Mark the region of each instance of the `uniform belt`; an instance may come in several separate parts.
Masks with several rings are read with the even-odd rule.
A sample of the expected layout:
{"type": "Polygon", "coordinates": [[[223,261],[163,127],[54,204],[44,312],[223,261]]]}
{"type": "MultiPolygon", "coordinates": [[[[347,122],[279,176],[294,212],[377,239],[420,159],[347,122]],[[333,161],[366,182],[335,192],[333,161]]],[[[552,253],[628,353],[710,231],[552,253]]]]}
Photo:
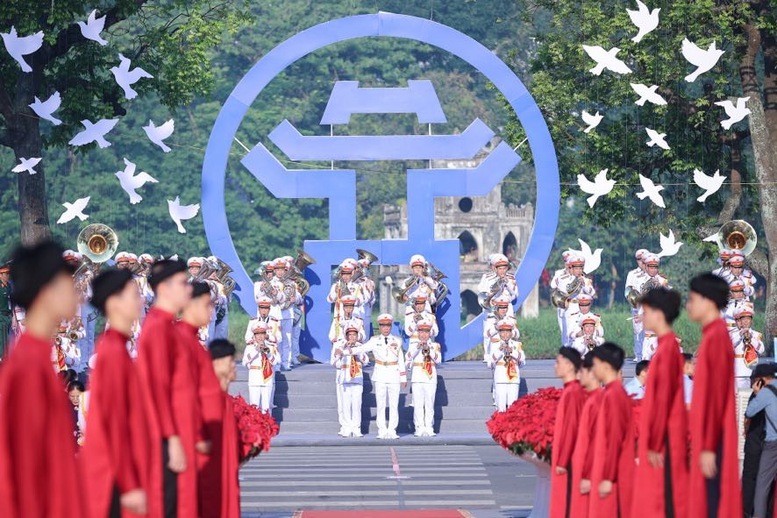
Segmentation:
{"type": "Polygon", "coordinates": [[[425,365],[423,362],[413,362],[413,366],[417,366],[422,367],[425,365]]]}
{"type": "Polygon", "coordinates": [[[391,362],[387,362],[379,360],[375,360],[375,362],[377,365],[386,366],[393,366],[398,365],[398,362],[396,361],[391,362]]]}
{"type": "Polygon", "coordinates": [[[495,364],[498,365],[506,365],[506,362],[504,360],[500,360],[495,364]]]}
{"type": "Polygon", "coordinates": [[[262,370],[262,367],[256,366],[251,366],[250,365],[249,370],[262,370]]]}
{"type": "Polygon", "coordinates": [[[743,354],[735,354],[735,359],[742,359],[746,356],[743,354]]]}

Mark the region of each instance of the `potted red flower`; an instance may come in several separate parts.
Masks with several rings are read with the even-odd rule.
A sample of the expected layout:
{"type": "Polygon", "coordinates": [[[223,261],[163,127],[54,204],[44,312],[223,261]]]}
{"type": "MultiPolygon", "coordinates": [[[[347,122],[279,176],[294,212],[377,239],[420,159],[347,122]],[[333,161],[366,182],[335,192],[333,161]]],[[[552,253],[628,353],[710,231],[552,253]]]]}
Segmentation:
{"type": "Polygon", "coordinates": [[[562,391],[556,388],[544,388],[519,399],[504,412],[495,412],[486,424],[489,432],[497,443],[508,451],[535,466],[537,473],[537,480],[531,517],[538,518],[548,516],[550,495],[550,465],[556,410],[562,391]]]}
{"type": "Polygon", "coordinates": [[[242,397],[229,395],[232,399],[235,419],[237,423],[240,445],[240,462],[244,463],[257,456],[264,451],[269,451],[272,437],[277,436],[280,427],[271,415],[262,413],[257,407],[249,405],[242,397]]]}

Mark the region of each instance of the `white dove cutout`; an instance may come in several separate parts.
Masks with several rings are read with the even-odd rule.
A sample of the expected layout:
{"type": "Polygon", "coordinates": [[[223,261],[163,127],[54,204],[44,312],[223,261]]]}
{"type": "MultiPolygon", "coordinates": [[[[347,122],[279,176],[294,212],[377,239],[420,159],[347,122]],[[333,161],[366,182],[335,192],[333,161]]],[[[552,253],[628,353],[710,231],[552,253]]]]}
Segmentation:
{"type": "Polygon", "coordinates": [[[172,150],[163,141],[172,134],[174,130],[174,120],[170,119],[163,124],[157,127],[152,120],[149,120],[149,124],[143,128],[149,140],[161,148],[163,152],[167,153],[172,150]]]}
{"type": "Polygon", "coordinates": [[[74,136],[69,142],[70,145],[79,146],[85,145],[95,141],[100,148],[105,148],[112,145],[104,138],[115,126],[119,119],[102,119],[95,123],[88,120],[82,120],[81,123],[86,128],[74,136]]]}
{"type": "Polygon", "coordinates": [[[644,200],[645,198],[649,198],[651,202],[660,207],[665,209],[665,204],[662,196],[659,192],[665,188],[660,185],[656,185],[652,180],[640,174],[640,181],[643,191],[636,194],[636,195],[640,200],[644,200]]]}
{"type": "Polygon", "coordinates": [[[143,187],[147,183],[158,183],[158,181],[147,173],[143,171],[135,175],[136,164],[124,158],[125,168],[123,171],[119,171],[115,173],[120,182],[121,187],[129,196],[131,204],[137,204],[143,199],[140,195],[136,193],[136,189],[143,187]]]}
{"type": "Polygon", "coordinates": [[[104,28],[106,16],[102,16],[101,18],[96,18],[96,10],[93,10],[90,14],[86,23],[81,21],[78,22],[82,34],[84,38],[95,41],[104,47],[108,42],[101,37],[100,34],[104,28]]]}
{"type": "Polygon", "coordinates": [[[66,202],[62,204],[66,210],[57,221],[57,224],[63,224],[68,222],[77,217],[82,221],[86,220],[89,216],[84,214],[83,211],[86,207],[91,197],[86,197],[79,199],[72,203],[66,202]]]}
{"type": "Polygon", "coordinates": [[[725,130],[729,130],[733,124],[742,121],[745,117],[751,113],[750,109],[745,106],[750,97],[749,96],[744,98],[738,98],[735,106],[732,101],[728,100],[716,102],[713,104],[723,107],[726,114],[729,118],[725,120],[721,121],[721,125],[725,130]]]}
{"type": "Polygon", "coordinates": [[[718,169],[712,176],[707,175],[702,171],[698,169],[694,169],[693,176],[694,183],[701,188],[705,190],[704,194],[698,197],[697,201],[704,203],[707,198],[719,190],[726,178],[726,177],[720,174],[718,169]]]}
{"type": "Polygon", "coordinates": [[[61,97],[59,92],[55,91],[46,101],[42,101],[37,97],[34,98],[34,102],[28,105],[41,119],[49,120],[54,126],[62,124],[61,120],[53,116],[53,113],[58,110],[61,104],[61,97]]]}
{"type": "Polygon", "coordinates": [[[168,204],[169,214],[178,227],[178,233],[187,233],[181,222],[184,220],[188,220],[194,218],[198,213],[200,206],[199,204],[187,205],[181,205],[180,202],[178,195],[174,200],[167,200],[168,204]]]}
{"type": "Polygon", "coordinates": [[[640,106],[644,106],[646,102],[650,102],[656,105],[666,105],[667,101],[659,94],[657,93],[658,85],[654,85],[648,86],[641,84],[630,83],[631,88],[641,97],[634,103],[640,106]]]}
{"type": "Polygon", "coordinates": [[[683,244],[684,243],[676,241],[672,230],[670,230],[668,236],[664,236],[661,232],[660,237],[660,241],[661,251],[657,254],[659,258],[660,257],[667,257],[676,255],[683,244]]]}
{"type": "Polygon", "coordinates": [[[657,28],[659,21],[659,16],[660,8],[653,9],[652,12],[641,0],[637,0],[638,11],[635,11],[627,9],[627,12],[632,22],[639,30],[636,36],[632,37],[633,42],[637,43],[641,41],[643,37],[657,28]]]}
{"type": "Polygon", "coordinates": [[[43,158],[28,158],[20,157],[20,163],[15,166],[12,170],[12,172],[17,173],[27,172],[31,175],[37,174],[37,171],[34,170],[34,168],[43,158]]]}
{"type": "Polygon", "coordinates": [[[582,45],[585,51],[597,64],[594,68],[590,69],[591,73],[598,76],[606,69],[619,74],[628,74],[632,72],[630,68],[621,60],[616,57],[617,53],[621,50],[616,46],[606,52],[601,46],[592,46],[582,45]]]}
{"type": "Polygon", "coordinates": [[[584,133],[589,133],[599,125],[603,118],[599,111],[592,115],[588,112],[586,110],[582,110],[581,117],[584,123],[588,125],[586,129],[583,129],[584,133]]]}
{"type": "Polygon", "coordinates": [[[657,131],[650,128],[645,128],[650,140],[645,143],[650,147],[657,146],[665,150],[669,150],[670,148],[665,139],[666,135],[665,133],[658,133],[657,131]]]}
{"type": "Polygon", "coordinates": [[[588,244],[583,240],[578,238],[581,248],[581,252],[585,260],[584,269],[584,273],[588,274],[598,269],[601,263],[601,254],[603,250],[602,248],[598,248],[593,252],[588,244]]]}
{"type": "Polygon", "coordinates": [[[33,70],[25,60],[24,56],[34,53],[41,48],[45,34],[41,31],[31,35],[23,37],[19,37],[14,26],[12,26],[9,33],[0,33],[2,37],[5,47],[8,53],[14,60],[18,62],[23,72],[29,73],[33,70]]]}
{"type": "Polygon", "coordinates": [[[616,182],[607,178],[608,169],[604,169],[597,174],[593,182],[589,180],[582,174],[577,174],[577,182],[582,191],[592,195],[587,198],[588,206],[593,207],[599,197],[609,194],[612,190],[616,182]]]}
{"type": "Polygon", "coordinates": [[[700,48],[695,44],[684,37],[681,51],[686,60],[698,68],[693,72],[684,78],[688,82],[693,82],[702,74],[713,68],[725,51],[716,49],[716,43],[712,42],[708,49],[704,50],[700,48]]]}
{"type": "Polygon", "coordinates": [[[132,99],[137,97],[137,92],[130,86],[137,82],[140,78],[153,78],[153,76],[140,67],[130,70],[130,60],[119,53],[120,62],[119,66],[110,69],[114,76],[118,85],[123,89],[126,99],[132,99]]]}

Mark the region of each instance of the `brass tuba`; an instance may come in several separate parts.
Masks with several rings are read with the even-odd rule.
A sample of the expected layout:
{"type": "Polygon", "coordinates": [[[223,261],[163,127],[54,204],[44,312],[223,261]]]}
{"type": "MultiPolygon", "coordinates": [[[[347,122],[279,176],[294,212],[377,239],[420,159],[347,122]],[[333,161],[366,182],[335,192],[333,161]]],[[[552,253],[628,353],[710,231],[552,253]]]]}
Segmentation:
{"type": "Polygon", "coordinates": [[[223,286],[225,295],[228,301],[231,299],[231,295],[236,287],[236,281],[229,275],[233,270],[226,262],[217,257],[215,257],[218,268],[216,274],[217,279],[223,286]]]}
{"type": "Polygon", "coordinates": [[[380,259],[376,255],[366,250],[360,249],[356,249],[357,255],[359,260],[367,260],[370,264],[378,261],[380,259]]]}
{"type": "Polygon", "coordinates": [[[300,294],[303,298],[307,294],[310,288],[310,284],[305,278],[303,272],[308,266],[317,263],[313,257],[301,250],[297,250],[298,254],[291,269],[290,279],[295,283],[300,294]]]}
{"type": "Polygon", "coordinates": [[[715,242],[721,250],[726,248],[739,251],[745,256],[749,255],[755,250],[757,243],[757,236],[755,230],[750,224],[743,220],[731,220],[722,225],[717,234],[705,238],[704,241],[708,241],[715,242]]]}
{"type": "Polygon", "coordinates": [[[99,265],[110,259],[117,251],[119,244],[118,236],[115,231],[105,224],[95,223],[86,226],[80,232],[77,238],[77,248],[84,258],[82,263],[76,271],[73,276],[77,284],[90,282],[90,277],[94,276],[99,268],[99,265]]]}

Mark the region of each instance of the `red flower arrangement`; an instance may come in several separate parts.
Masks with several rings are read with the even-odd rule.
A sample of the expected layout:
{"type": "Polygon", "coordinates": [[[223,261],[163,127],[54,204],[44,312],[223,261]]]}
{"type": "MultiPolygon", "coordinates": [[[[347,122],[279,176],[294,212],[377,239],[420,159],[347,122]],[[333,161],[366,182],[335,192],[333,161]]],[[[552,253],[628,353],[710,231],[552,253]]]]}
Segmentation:
{"type": "Polygon", "coordinates": [[[555,388],[544,388],[519,399],[504,412],[495,412],[486,424],[488,431],[499,445],[518,456],[533,452],[543,462],[550,463],[556,409],[563,390],[555,388]]]}
{"type": "Polygon", "coordinates": [[[245,462],[257,456],[263,451],[269,451],[272,437],[277,436],[280,427],[271,415],[262,413],[257,407],[250,405],[240,396],[229,396],[232,400],[233,408],[239,434],[240,463],[245,462]]]}

